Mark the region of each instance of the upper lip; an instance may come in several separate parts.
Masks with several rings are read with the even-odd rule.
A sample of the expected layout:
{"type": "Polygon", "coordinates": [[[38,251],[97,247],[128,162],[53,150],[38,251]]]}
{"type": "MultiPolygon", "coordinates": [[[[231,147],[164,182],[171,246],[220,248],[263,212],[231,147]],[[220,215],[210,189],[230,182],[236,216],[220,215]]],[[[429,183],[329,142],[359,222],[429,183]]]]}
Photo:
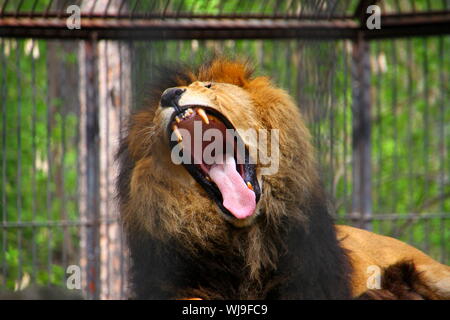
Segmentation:
{"type": "MultiPolygon", "coordinates": [[[[183,165],[190,174],[203,188],[216,203],[224,214],[230,217],[235,218],[222,204],[223,198],[218,188],[215,183],[209,180],[202,170],[198,168],[198,165],[192,164],[187,164],[183,163],[183,165]]],[[[223,114],[211,107],[202,105],[185,105],[187,106],[178,107],[172,114],[167,129],[169,140],[169,147],[172,149],[179,142],[170,140],[173,130],[173,125],[176,124],[176,117],[183,117],[181,116],[190,110],[188,109],[194,110],[203,109],[207,115],[210,115],[217,118],[224,124],[226,128],[235,130],[235,128],[232,124],[223,114]]],[[[256,174],[256,165],[250,161],[250,157],[247,146],[244,143],[238,133],[236,139],[240,139],[240,143],[243,143],[246,151],[244,157],[245,161],[239,171],[243,177],[245,183],[250,183],[256,197],[256,203],[258,203],[261,195],[261,191],[256,174]]]]}

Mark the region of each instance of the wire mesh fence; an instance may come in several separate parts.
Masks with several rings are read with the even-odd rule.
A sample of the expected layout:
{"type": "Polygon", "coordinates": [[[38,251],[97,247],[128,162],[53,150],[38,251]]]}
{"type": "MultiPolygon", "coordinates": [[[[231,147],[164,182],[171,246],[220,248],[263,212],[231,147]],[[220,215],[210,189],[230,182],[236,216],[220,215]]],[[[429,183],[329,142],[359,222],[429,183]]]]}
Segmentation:
{"type": "MultiPolygon", "coordinates": [[[[154,66],[173,62],[200,63],[215,53],[248,58],[257,66],[256,73],[269,76],[296,99],[312,133],[322,177],[327,191],[333,201],[338,222],[369,228],[379,233],[396,237],[420,248],[439,261],[450,263],[450,165],[448,154],[450,148],[449,69],[449,37],[445,35],[402,39],[389,39],[367,42],[366,68],[357,71],[356,39],[316,39],[296,37],[289,39],[238,39],[234,36],[223,40],[205,39],[119,40],[60,40],[0,33],[0,102],[2,113],[0,126],[1,140],[1,267],[0,282],[5,289],[20,290],[33,284],[66,286],[68,265],[79,266],[82,274],[82,290],[87,298],[118,299],[127,297],[127,255],[115,201],[114,183],[116,172],[114,154],[130,112],[145,105],[147,83],[154,77],[154,66]],[[361,99],[370,98],[370,103],[361,111],[369,116],[369,126],[360,127],[358,96],[355,88],[364,84],[360,77],[367,77],[366,86],[361,88],[361,99]],[[366,159],[361,168],[370,172],[369,179],[362,179],[358,174],[362,159],[366,159]],[[361,152],[355,144],[360,138],[367,142],[361,152]],[[358,201],[368,206],[369,210],[359,210],[358,201]]],[[[291,17],[314,19],[329,18],[350,19],[360,1],[269,1],[258,4],[253,1],[96,1],[84,10],[94,17],[100,13],[112,19],[127,20],[160,18],[185,19],[189,15],[204,15],[264,19],[269,17],[283,21],[291,17]]],[[[0,20],[35,16],[43,20],[66,16],[64,10],[71,1],[54,4],[50,1],[4,1],[1,6],[0,20]]],[[[384,12],[396,14],[442,10],[450,7],[446,1],[384,1],[380,3],[384,12]]]]}

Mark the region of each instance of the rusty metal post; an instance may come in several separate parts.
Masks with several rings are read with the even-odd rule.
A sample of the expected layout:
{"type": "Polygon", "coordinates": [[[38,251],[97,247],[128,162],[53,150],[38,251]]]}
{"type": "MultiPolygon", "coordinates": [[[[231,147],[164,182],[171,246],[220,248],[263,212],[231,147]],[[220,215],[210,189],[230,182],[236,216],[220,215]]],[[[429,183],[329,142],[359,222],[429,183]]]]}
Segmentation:
{"type": "Polygon", "coordinates": [[[99,239],[100,209],[99,177],[100,173],[99,140],[99,116],[98,99],[97,40],[90,40],[81,42],[81,55],[83,59],[80,61],[81,65],[80,76],[80,98],[81,103],[80,110],[80,132],[81,138],[80,153],[83,164],[83,169],[81,175],[81,186],[82,202],[80,205],[80,214],[86,225],[82,233],[82,244],[81,261],[83,272],[85,291],[88,299],[99,299],[99,280],[100,276],[99,265],[100,252],[99,239]]]}
{"type": "Polygon", "coordinates": [[[352,122],[353,126],[352,133],[353,184],[352,201],[352,217],[356,219],[358,226],[367,229],[371,230],[372,202],[371,157],[371,95],[370,72],[370,57],[369,44],[364,38],[361,32],[356,41],[353,42],[352,49],[352,95],[353,99],[352,108],[352,122]]]}

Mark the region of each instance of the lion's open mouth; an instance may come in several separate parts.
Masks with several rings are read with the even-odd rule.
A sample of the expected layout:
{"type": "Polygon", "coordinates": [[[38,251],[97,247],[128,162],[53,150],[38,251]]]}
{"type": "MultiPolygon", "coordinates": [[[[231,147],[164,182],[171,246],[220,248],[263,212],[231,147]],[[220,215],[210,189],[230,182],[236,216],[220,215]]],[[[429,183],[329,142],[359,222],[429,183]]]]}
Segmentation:
{"type": "Polygon", "coordinates": [[[255,211],[256,205],[261,195],[260,188],[256,175],[256,166],[252,162],[247,148],[231,123],[227,118],[215,109],[208,107],[193,105],[181,108],[172,115],[168,128],[171,150],[178,146],[179,154],[182,158],[182,163],[191,175],[205,190],[216,203],[225,215],[239,219],[249,218],[255,211]]]}

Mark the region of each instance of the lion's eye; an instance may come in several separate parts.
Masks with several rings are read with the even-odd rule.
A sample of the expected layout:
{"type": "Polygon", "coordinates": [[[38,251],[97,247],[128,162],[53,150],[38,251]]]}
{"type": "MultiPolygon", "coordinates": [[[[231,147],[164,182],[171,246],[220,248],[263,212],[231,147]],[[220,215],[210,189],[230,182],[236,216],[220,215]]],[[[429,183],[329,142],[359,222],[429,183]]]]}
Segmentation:
{"type": "Polygon", "coordinates": [[[204,86],[207,88],[211,88],[212,84],[213,83],[209,83],[204,86]]]}

